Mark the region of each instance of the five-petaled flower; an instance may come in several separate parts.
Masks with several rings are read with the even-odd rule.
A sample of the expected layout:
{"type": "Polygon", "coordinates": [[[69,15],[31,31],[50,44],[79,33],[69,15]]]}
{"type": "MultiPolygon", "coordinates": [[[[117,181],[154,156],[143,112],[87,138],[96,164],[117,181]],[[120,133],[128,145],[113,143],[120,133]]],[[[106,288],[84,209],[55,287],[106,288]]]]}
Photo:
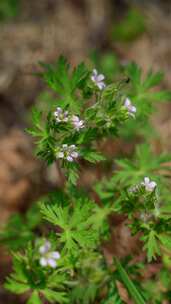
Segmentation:
{"type": "Polygon", "coordinates": [[[141,183],[145,188],[146,191],[151,192],[154,190],[157,185],[155,181],[150,181],[150,178],[149,177],[145,177],[144,180],[145,181],[141,183]]]}
{"type": "Polygon", "coordinates": [[[56,122],[68,122],[68,118],[69,120],[68,115],[68,111],[63,111],[63,109],[59,107],[57,107],[55,112],[54,113],[54,117],[55,115],[56,122]]]}
{"type": "Polygon", "coordinates": [[[50,266],[48,267],[56,268],[57,266],[57,260],[60,259],[60,253],[57,251],[51,251],[51,243],[49,241],[45,241],[45,242],[41,247],[40,245],[39,252],[41,256],[40,259],[40,265],[43,267],[45,267],[50,266]]]}
{"type": "Polygon", "coordinates": [[[84,128],[84,121],[83,120],[79,120],[81,119],[77,116],[75,115],[74,114],[71,118],[72,123],[75,129],[78,131],[83,128],[84,128]]]}
{"type": "Polygon", "coordinates": [[[134,118],[135,118],[135,114],[137,110],[135,106],[133,106],[130,99],[128,98],[126,98],[124,104],[124,106],[127,110],[129,115],[133,117],[134,118]]]}
{"type": "Polygon", "coordinates": [[[100,90],[104,89],[106,86],[103,80],[105,79],[104,75],[102,74],[98,74],[97,70],[95,69],[94,68],[92,74],[91,79],[100,90]]]}
{"type": "Polygon", "coordinates": [[[77,151],[77,147],[74,145],[63,144],[61,149],[58,153],[57,151],[57,158],[65,159],[69,161],[69,162],[73,162],[74,160],[74,159],[78,158],[79,155],[77,151]]]}

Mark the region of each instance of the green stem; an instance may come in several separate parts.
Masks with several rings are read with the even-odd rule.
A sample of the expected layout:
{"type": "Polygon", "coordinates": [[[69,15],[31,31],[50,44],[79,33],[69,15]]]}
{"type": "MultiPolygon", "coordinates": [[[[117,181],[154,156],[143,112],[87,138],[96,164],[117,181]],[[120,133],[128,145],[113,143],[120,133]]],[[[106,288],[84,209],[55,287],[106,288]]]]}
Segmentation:
{"type": "Polygon", "coordinates": [[[136,304],[146,304],[143,298],[137,289],[134,284],[131,280],[126,272],[117,258],[115,256],[115,264],[120,275],[122,281],[126,287],[133,300],[134,300],[136,304]]]}

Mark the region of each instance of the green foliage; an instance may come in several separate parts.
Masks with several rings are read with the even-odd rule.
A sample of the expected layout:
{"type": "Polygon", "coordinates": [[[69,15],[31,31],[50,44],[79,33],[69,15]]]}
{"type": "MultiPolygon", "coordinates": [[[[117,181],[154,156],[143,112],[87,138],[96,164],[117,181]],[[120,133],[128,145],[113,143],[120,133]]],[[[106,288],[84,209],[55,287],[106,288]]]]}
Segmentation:
{"type": "MultiPolygon", "coordinates": [[[[115,193],[119,189],[123,189],[128,188],[142,181],[145,176],[149,176],[157,182],[162,185],[162,197],[168,196],[168,191],[170,176],[170,166],[171,154],[163,153],[159,155],[156,155],[148,144],[140,144],[136,146],[134,154],[129,158],[124,158],[116,159],[114,163],[114,169],[113,174],[109,180],[105,178],[101,181],[96,184],[95,189],[99,196],[102,201],[109,201],[115,198],[115,193]]],[[[171,210],[170,209],[170,202],[166,203],[160,207],[165,214],[169,214],[171,210]]]]}
{"type": "Polygon", "coordinates": [[[32,303],[37,304],[42,303],[41,298],[45,298],[51,303],[68,303],[66,291],[64,291],[64,287],[66,280],[66,275],[62,269],[52,273],[42,270],[38,262],[37,258],[38,258],[36,250],[29,245],[25,254],[26,255],[16,254],[13,257],[13,272],[7,279],[5,284],[5,288],[12,292],[17,294],[21,294],[29,291],[31,295],[27,303],[32,303]]]}
{"type": "Polygon", "coordinates": [[[120,159],[115,161],[118,169],[116,175],[114,175],[113,179],[115,183],[119,182],[124,186],[130,186],[135,184],[145,177],[150,175],[152,179],[153,179],[167,185],[170,172],[171,168],[170,166],[171,156],[170,154],[163,153],[159,155],[152,154],[151,147],[147,144],[142,144],[136,146],[135,154],[133,155],[132,159],[120,159]]]}
{"type": "Polygon", "coordinates": [[[113,283],[115,282],[111,282],[109,288],[108,294],[106,298],[102,301],[102,304],[111,304],[115,303],[118,304],[122,304],[124,303],[121,298],[119,294],[118,290],[116,286],[117,285],[113,283]]]}
{"type": "MultiPolygon", "coordinates": [[[[71,72],[69,70],[69,65],[64,57],[60,57],[55,66],[45,64],[41,64],[46,71],[41,73],[42,77],[53,90],[59,95],[59,99],[50,112],[45,115],[40,111],[36,109],[33,109],[32,118],[34,126],[27,131],[36,138],[37,149],[36,151],[38,156],[46,161],[50,164],[56,161],[58,153],[63,145],[75,145],[78,149],[79,158],[82,158],[90,162],[95,163],[106,159],[96,149],[96,145],[95,141],[103,139],[105,137],[116,136],[119,125],[128,119],[128,115],[122,104],[123,97],[119,92],[119,86],[111,85],[107,86],[102,93],[98,92],[97,87],[90,80],[90,73],[87,69],[84,64],[81,64],[71,72]],[[54,115],[55,108],[57,105],[61,107],[62,111],[69,112],[69,117],[67,123],[56,123],[54,115]],[[72,115],[79,115],[86,123],[85,127],[79,131],[73,128],[72,119],[72,115]],[[94,99],[93,105],[90,101],[90,97],[94,99]],[[89,107],[87,103],[90,103],[89,107]]],[[[70,163],[68,161],[62,160],[61,165],[64,169],[66,175],[71,183],[76,184],[76,180],[78,179],[78,162],[70,163]]]]}
{"type": "Polygon", "coordinates": [[[54,225],[60,227],[60,233],[57,234],[59,238],[59,242],[63,243],[63,250],[71,252],[73,254],[77,254],[79,248],[82,248],[86,250],[96,247],[99,241],[100,235],[99,233],[103,232],[105,226],[105,222],[108,215],[111,211],[111,207],[107,207],[103,209],[99,207],[93,202],[86,199],[81,198],[76,200],[78,201],[71,206],[62,207],[58,205],[53,205],[41,204],[41,212],[44,218],[54,225]]]}
{"type": "MultiPolygon", "coordinates": [[[[171,99],[171,93],[166,91],[160,91],[155,88],[163,78],[163,73],[154,73],[150,70],[146,76],[142,77],[142,71],[134,62],[123,66],[111,54],[101,57],[96,54],[95,59],[97,64],[107,75],[106,79],[95,70],[93,71],[83,63],[72,69],[65,58],[61,56],[54,65],[40,63],[43,70],[39,73],[52,92],[44,95],[47,106],[33,109],[32,114],[33,126],[28,131],[35,139],[37,156],[46,161],[48,165],[55,163],[60,174],[62,187],[55,192],[50,194],[23,217],[16,215],[9,222],[0,236],[2,242],[14,251],[21,249],[21,253],[13,253],[13,271],[6,280],[5,287],[10,291],[17,294],[25,293],[28,299],[28,303],[52,303],[91,304],[96,303],[111,304],[115,303],[120,304],[124,303],[118,284],[118,280],[124,287],[135,304],[142,304],[153,298],[153,291],[148,291],[152,285],[149,279],[149,286],[140,282],[140,265],[134,265],[133,257],[126,259],[121,263],[115,256],[113,265],[109,263],[103,245],[106,241],[112,243],[110,237],[114,227],[113,215],[122,215],[132,235],[138,234],[140,241],[140,250],[144,249],[146,255],[144,267],[159,256],[165,266],[169,268],[171,263],[165,256],[171,249],[171,205],[169,184],[170,180],[170,166],[171,156],[167,153],[157,154],[153,152],[149,144],[150,137],[146,136],[148,130],[153,135],[149,116],[156,110],[155,103],[171,99]],[[117,155],[114,160],[103,154],[105,142],[115,141],[119,135],[123,138],[131,138],[134,146],[136,135],[146,138],[146,143],[139,144],[135,147],[133,155],[117,155]],[[79,178],[85,164],[94,167],[97,163],[100,174],[103,169],[105,177],[92,186],[88,194],[87,188],[81,189],[79,178]],[[116,73],[111,73],[116,66],[116,73]]],[[[157,294],[152,303],[156,304],[165,299],[170,299],[170,290],[167,282],[163,279],[167,287],[167,292],[157,294]]]]}
{"type": "Polygon", "coordinates": [[[116,165],[118,166],[110,180],[104,179],[95,186],[95,189],[103,203],[106,204],[112,201],[115,201],[114,206],[115,211],[123,214],[132,220],[129,226],[133,234],[142,233],[141,239],[144,243],[144,249],[147,250],[147,257],[149,261],[161,254],[161,248],[171,249],[170,244],[170,225],[171,221],[170,202],[164,204],[163,200],[168,199],[169,187],[170,165],[170,155],[166,154],[154,155],[151,151],[149,145],[137,145],[134,158],[132,159],[123,159],[115,161],[116,165]],[[161,194],[156,190],[152,192],[146,192],[142,183],[145,176],[149,176],[162,186],[161,194]],[[119,197],[118,195],[118,190],[123,191],[119,197]]]}
{"type": "Polygon", "coordinates": [[[83,91],[89,75],[89,72],[85,66],[84,63],[82,63],[76,67],[70,75],[69,70],[70,67],[66,59],[62,56],[61,56],[54,66],[53,65],[41,63],[41,65],[44,69],[45,72],[42,72],[42,77],[52,90],[53,90],[60,95],[59,96],[62,98],[61,103],[62,107],[69,106],[75,109],[79,108],[80,106],[77,100],[76,99],[76,92],[80,90],[83,91]]]}
{"type": "Polygon", "coordinates": [[[118,57],[112,52],[100,53],[96,50],[95,50],[90,54],[90,58],[93,63],[93,65],[97,66],[100,71],[106,75],[107,79],[109,79],[109,81],[117,80],[119,75],[123,72],[124,68],[125,67],[122,67],[118,57]]]}
{"type": "Polygon", "coordinates": [[[120,80],[125,74],[125,79],[118,84],[120,90],[130,97],[134,104],[137,108],[136,119],[128,120],[124,123],[123,127],[121,126],[119,130],[119,135],[126,140],[133,141],[136,136],[143,138],[146,140],[157,137],[157,133],[152,126],[149,118],[152,113],[156,111],[156,107],[157,103],[162,102],[166,102],[171,100],[171,92],[167,90],[159,90],[158,87],[161,83],[164,76],[162,72],[153,72],[151,68],[144,77],[143,71],[136,63],[132,62],[120,62],[116,55],[113,53],[108,53],[100,54],[95,50],[91,56],[91,59],[101,71],[105,73],[109,80],[117,82],[119,78],[120,80]]]}
{"type": "Polygon", "coordinates": [[[126,72],[128,76],[129,78],[130,76],[132,86],[130,96],[135,103],[137,104],[141,102],[143,106],[139,109],[142,110],[137,114],[144,116],[145,116],[152,112],[153,108],[153,102],[164,101],[170,101],[171,99],[171,92],[169,91],[161,91],[157,92],[151,91],[150,90],[160,84],[163,79],[163,73],[159,72],[154,73],[151,69],[150,69],[145,77],[142,76],[142,69],[139,67],[134,63],[129,63],[126,67],[126,72]]]}
{"type": "Polygon", "coordinates": [[[112,34],[113,39],[118,41],[125,42],[129,42],[136,39],[137,38],[142,34],[145,32],[146,28],[145,17],[136,9],[130,8],[125,17],[120,22],[120,23],[114,25],[113,29],[112,34]]]}
{"type": "Polygon", "coordinates": [[[20,0],[1,0],[0,3],[0,21],[4,21],[5,20],[13,17],[17,15],[19,8],[19,6],[20,0]]]}
{"type": "MultiPolygon", "coordinates": [[[[163,303],[165,301],[170,301],[171,297],[170,296],[170,285],[171,281],[170,272],[170,267],[163,265],[163,267],[157,272],[149,277],[148,279],[144,280],[143,285],[148,303],[157,304],[163,303]]],[[[170,259],[168,255],[166,255],[165,254],[164,259],[170,259]]]]}
{"type": "Polygon", "coordinates": [[[76,268],[77,276],[77,283],[71,291],[70,297],[71,299],[71,303],[85,303],[83,304],[93,303],[99,294],[104,285],[107,278],[107,271],[104,263],[104,259],[103,256],[96,251],[94,252],[87,250],[89,251],[84,251],[80,252],[79,259],[77,259],[75,267],[76,268]]]}
{"type": "Polygon", "coordinates": [[[145,304],[145,301],[141,295],[132,281],[129,277],[124,269],[118,259],[115,259],[115,263],[121,279],[124,284],[124,285],[127,289],[132,298],[135,302],[137,304],[145,304]]]}
{"type": "Polygon", "coordinates": [[[12,215],[4,228],[0,233],[0,243],[6,245],[10,249],[14,251],[18,250],[25,247],[29,240],[30,241],[34,239],[34,237],[35,229],[39,227],[42,221],[41,218],[40,210],[37,204],[35,205],[34,205],[29,209],[25,215],[17,214],[12,215]]]}
{"type": "Polygon", "coordinates": [[[157,136],[156,132],[152,126],[149,117],[156,109],[156,103],[161,102],[171,101],[171,92],[166,90],[158,90],[157,87],[163,79],[163,73],[159,72],[154,73],[150,68],[146,76],[142,77],[142,70],[139,66],[134,63],[128,63],[125,68],[125,74],[129,77],[130,81],[130,90],[129,95],[131,99],[134,103],[138,110],[137,111],[136,120],[127,121],[126,125],[121,130],[121,136],[129,140],[132,139],[132,135],[145,138],[147,140],[153,137],[157,136]]]}

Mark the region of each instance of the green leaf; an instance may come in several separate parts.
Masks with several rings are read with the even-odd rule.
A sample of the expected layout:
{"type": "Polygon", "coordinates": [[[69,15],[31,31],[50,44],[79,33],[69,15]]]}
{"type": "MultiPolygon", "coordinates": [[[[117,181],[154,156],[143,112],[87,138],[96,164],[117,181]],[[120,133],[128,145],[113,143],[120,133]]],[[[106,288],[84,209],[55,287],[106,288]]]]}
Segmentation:
{"type": "Polygon", "coordinates": [[[14,293],[19,294],[23,293],[29,290],[30,288],[29,284],[28,283],[27,276],[25,270],[25,268],[23,262],[23,256],[19,254],[14,254],[13,257],[13,270],[14,270],[6,280],[5,285],[4,283],[5,288],[9,290],[14,293]]]}
{"type": "Polygon", "coordinates": [[[104,161],[106,159],[101,153],[94,151],[86,151],[88,152],[83,152],[83,155],[84,159],[85,159],[90,162],[92,163],[101,162],[99,161],[104,161]]]}
{"type": "Polygon", "coordinates": [[[1,0],[0,3],[0,22],[4,22],[5,21],[9,18],[10,19],[15,16],[18,15],[20,8],[20,0],[1,0]]]}
{"type": "Polygon", "coordinates": [[[159,84],[163,78],[164,76],[162,72],[153,73],[151,69],[147,74],[147,75],[143,83],[143,87],[144,89],[148,89],[153,87],[159,84]]]}
{"type": "Polygon", "coordinates": [[[45,297],[50,303],[57,303],[61,304],[64,303],[68,303],[68,299],[66,293],[61,291],[56,291],[49,289],[46,288],[45,290],[41,291],[42,293],[45,297]]]}
{"type": "Polygon", "coordinates": [[[61,55],[55,65],[53,65],[41,63],[39,64],[44,68],[44,72],[42,72],[42,75],[44,79],[51,88],[55,91],[62,96],[64,96],[68,95],[69,92],[70,94],[70,83],[68,74],[69,66],[66,59],[62,56],[61,55]]]}
{"type": "Polygon", "coordinates": [[[156,258],[156,255],[160,255],[160,250],[157,238],[158,238],[158,236],[154,230],[151,230],[148,234],[142,237],[142,238],[145,242],[144,248],[147,249],[147,253],[148,261],[150,262],[151,260],[156,258]]]}
{"type": "Polygon", "coordinates": [[[141,82],[141,69],[137,64],[133,62],[133,63],[128,64],[126,68],[128,75],[130,78],[135,89],[137,90],[139,85],[141,82]]]}
{"type": "Polygon", "coordinates": [[[130,295],[135,302],[137,304],[146,304],[143,298],[137,289],[134,284],[131,280],[126,272],[117,258],[114,259],[118,271],[121,279],[124,285],[127,289],[130,295]]]}
{"type": "Polygon", "coordinates": [[[80,248],[94,248],[98,242],[104,221],[105,214],[107,216],[108,212],[106,210],[99,212],[94,202],[90,201],[86,198],[82,197],[84,198],[77,199],[77,201],[73,208],[70,206],[63,207],[56,205],[41,204],[41,212],[44,218],[53,224],[59,226],[62,230],[60,234],[58,234],[60,242],[62,242],[64,246],[64,250],[76,251],[80,248]],[[94,220],[92,223],[92,217],[94,213],[94,220]]]}
{"type": "Polygon", "coordinates": [[[86,79],[89,74],[89,73],[84,63],[80,63],[74,70],[72,74],[71,81],[71,88],[72,92],[73,92],[83,84],[83,83],[86,79]]]}
{"type": "Polygon", "coordinates": [[[153,102],[158,101],[162,102],[171,101],[171,91],[161,91],[157,92],[152,92],[148,94],[148,96],[149,100],[153,102]]]}
{"type": "Polygon", "coordinates": [[[72,184],[72,185],[76,185],[78,178],[79,178],[78,169],[76,166],[73,166],[67,169],[69,170],[66,172],[66,177],[68,178],[68,182],[72,184]]]}
{"type": "Polygon", "coordinates": [[[40,124],[40,123],[42,112],[37,109],[38,108],[33,107],[32,110],[32,121],[34,125],[39,126],[40,124]]]}
{"type": "Polygon", "coordinates": [[[107,296],[102,302],[102,304],[122,304],[124,303],[121,298],[119,294],[118,290],[115,283],[113,282],[111,282],[110,285],[109,290],[107,296]]]}
{"type": "Polygon", "coordinates": [[[133,40],[140,36],[145,30],[146,25],[145,24],[145,19],[143,15],[136,9],[131,8],[131,9],[128,10],[127,14],[124,18],[119,24],[115,24],[114,26],[113,33],[113,38],[116,40],[124,42],[128,42],[133,40]]]}
{"type": "Polygon", "coordinates": [[[67,208],[63,208],[59,206],[53,206],[45,204],[41,204],[40,208],[41,212],[42,213],[44,218],[48,221],[55,225],[57,225],[64,229],[68,226],[66,224],[68,221],[68,212],[67,208]]]}
{"type": "Polygon", "coordinates": [[[167,154],[155,155],[151,150],[150,146],[147,144],[141,144],[136,146],[136,150],[133,158],[129,159],[120,159],[115,161],[118,167],[117,175],[116,173],[112,180],[116,182],[121,182],[125,186],[131,186],[135,184],[140,182],[145,176],[149,176],[155,180],[163,181],[163,187],[166,182],[166,173],[170,171],[171,167],[168,163],[171,159],[171,154],[167,154]]]}
{"type": "Polygon", "coordinates": [[[164,247],[166,247],[170,252],[171,248],[171,235],[167,234],[162,233],[164,234],[160,234],[159,233],[158,238],[164,247]]]}
{"type": "Polygon", "coordinates": [[[70,299],[71,297],[71,303],[73,304],[77,303],[88,304],[95,303],[95,301],[97,293],[98,288],[97,284],[93,284],[93,282],[91,282],[87,281],[87,284],[77,284],[73,290],[72,288],[70,299]]]}
{"type": "Polygon", "coordinates": [[[1,243],[5,245],[10,249],[14,251],[25,247],[28,242],[34,239],[34,230],[40,225],[41,221],[41,216],[40,211],[38,207],[38,205],[34,204],[28,211],[26,214],[21,216],[20,214],[13,214],[9,219],[3,230],[0,233],[0,243],[1,243]]]}
{"type": "Polygon", "coordinates": [[[27,304],[42,304],[42,302],[39,296],[39,295],[38,291],[35,290],[32,294],[28,301],[27,300],[27,304]]]}
{"type": "Polygon", "coordinates": [[[51,89],[52,89],[57,93],[58,93],[61,98],[60,104],[64,107],[68,106],[69,107],[73,110],[77,111],[80,107],[80,101],[78,101],[78,96],[74,95],[76,90],[81,89],[83,89],[84,85],[89,73],[83,62],[77,66],[71,74],[69,70],[70,66],[67,61],[65,57],[61,56],[60,56],[57,62],[53,65],[41,63],[41,65],[44,69],[44,72],[42,72],[42,76],[51,89]]]}
{"type": "Polygon", "coordinates": [[[13,293],[17,294],[21,294],[24,293],[29,290],[29,286],[28,285],[21,282],[18,282],[16,281],[12,278],[7,278],[6,283],[4,285],[5,288],[13,293]]]}

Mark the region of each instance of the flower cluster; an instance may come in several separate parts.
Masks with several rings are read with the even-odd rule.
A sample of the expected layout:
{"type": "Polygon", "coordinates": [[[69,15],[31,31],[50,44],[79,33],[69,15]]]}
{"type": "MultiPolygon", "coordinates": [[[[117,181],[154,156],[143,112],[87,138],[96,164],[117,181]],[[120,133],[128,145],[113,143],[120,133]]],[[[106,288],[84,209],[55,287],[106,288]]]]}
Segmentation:
{"type": "Polygon", "coordinates": [[[54,113],[54,117],[55,115],[56,122],[68,122],[69,118],[68,115],[68,111],[64,111],[59,107],[57,107],[55,112],[54,113]]]}
{"type": "Polygon", "coordinates": [[[128,189],[129,192],[134,193],[138,192],[139,191],[139,187],[143,186],[144,187],[146,192],[153,192],[157,185],[155,181],[150,181],[150,178],[148,177],[144,177],[144,181],[139,184],[132,187],[128,189]]]}
{"type": "Polygon", "coordinates": [[[40,245],[39,252],[41,256],[40,259],[40,264],[42,267],[46,267],[48,266],[54,268],[58,267],[57,266],[57,261],[60,257],[60,253],[57,251],[51,251],[51,243],[49,241],[45,241],[45,242],[41,247],[40,245]]]}
{"type": "Polygon", "coordinates": [[[63,144],[61,149],[58,153],[57,151],[57,158],[69,160],[67,161],[72,162],[74,161],[74,159],[78,158],[79,155],[77,151],[77,147],[75,145],[71,145],[63,144]]]}
{"type": "Polygon", "coordinates": [[[57,123],[64,122],[70,122],[73,126],[76,131],[78,131],[83,128],[84,128],[84,121],[82,120],[76,115],[69,116],[68,111],[64,111],[62,108],[58,107],[57,107],[55,112],[54,113],[55,118],[57,123]]]}
{"type": "Polygon", "coordinates": [[[124,101],[124,106],[127,110],[129,115],[133,117],[134,119],[135,117],[135,115],[136,111],[137,111],[135,106],[133,106],[129,98],[126,98],[125,103],[124,101]]]}
{"type": "Polygon", "coordinates": [[[106,86],[103,80],[105,79],[104,75],[102,74],[98,74],[97,70],[95,69],[94,68],[92,74],[91,79],[97,87],[101,90],[103,90],[106,86]]]}

